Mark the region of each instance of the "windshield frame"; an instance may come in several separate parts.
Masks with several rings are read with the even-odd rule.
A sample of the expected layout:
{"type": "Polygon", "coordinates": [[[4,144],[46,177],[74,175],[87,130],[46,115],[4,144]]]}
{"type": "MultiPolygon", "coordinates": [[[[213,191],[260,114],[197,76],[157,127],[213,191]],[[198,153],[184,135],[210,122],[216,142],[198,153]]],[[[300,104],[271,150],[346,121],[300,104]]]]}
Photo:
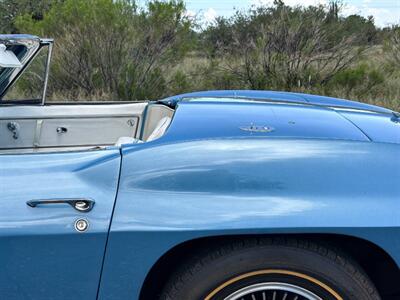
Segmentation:
{"type": "Polygon", "coordinates": [[[53,47],[53,39],[41,39],[33,36],[15,35],[11,35],[7,36],[0,36],[0,40],[8,42],[13,46],[13,41],[16,36],[16,41],[21,43],[25,42],[32,48],[27,50],[32,52],[23,57],[23,64],[22,68],[14,68],[9,77],[9,81],[6,85],[4,89],[0,93],[0,106],[5,105],[23,105],[27,104],[34,105],[44,105],[45,101],[48,84],[49,75],[51,59],[53,47]],[[44,47],[48,47],[43,85],[41,98],[37,99],[13,100],[2,101],[4,97],[13,85],[17,82],[20,77],[29,66],[39,53],[44,47]],[[19,42],[22,38],[26,38],[23,42],[19,42]],[[35,48],[34,42],[38,43],[35,48]]]}

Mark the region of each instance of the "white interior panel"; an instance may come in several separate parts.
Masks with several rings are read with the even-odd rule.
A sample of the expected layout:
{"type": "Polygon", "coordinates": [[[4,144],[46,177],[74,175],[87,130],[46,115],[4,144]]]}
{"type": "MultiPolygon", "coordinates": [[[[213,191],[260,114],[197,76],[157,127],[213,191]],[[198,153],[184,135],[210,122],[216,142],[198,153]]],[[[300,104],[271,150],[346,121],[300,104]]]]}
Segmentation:
{"type": "Polygon", "coordinates": [[[37,105],[29,105],[23,106],[19,105],[13,106],[4,106],[0,107],[0,119],[5,118],[10,119],[15,118],[19,119],[28,118],[58,118],[81,117],[98,117],[105,116],[103,117],[120,116],[141,116],[143,113],[148,103],[145,102],[141,103],[117,104],[103,104],[83,105],[79,104],[63,105],[47,105],[43,106],[37,105]]]}
{"type": "Polygon", "coordinates": [[[33,146],[34,140],[35,130],[36,124],[36,120],[21,120],[17,119],[17,120],[12,119],[10,120],[0,120],[0,149],[21,148],[29,148],[33,146]],[[9,124],[12,123],[18,126],[17,134],[14,138],[14,132],[9,129],[9,124]]]}
{"type": "Polygon", "coordinates": [[[0,149],[9,149],[63,147],[76,147],[102,145],[112,145],[122,136],[136,138],[139,133],[144,110],[149,103],[131,103],[127,104],[59,105],[51,105],[41,106],[37,105],[15,106],[0,106],[0,149]],[[8,125],[10,122],[17,126],[17,138],[14,138],[14,133],[9,129],[8,125]]]}
{"type": "MultiPolygon", "coordinates": [[[[127,141],[137,141],[140,137],[144,142],[156,130],[160,120],[172,118],[174,110],[164,105],[147,103],[131,103],[127,104],[53,105],[40,106],[36,105],[0,106],[0,149],[9,151],[13,150],[32,149],[36,152],[43,148],[53,151],[76,147],[76,148],[113,145],[122,137],[127,141]],[[9,127],[10,122],[17,128],[16,133],[9,127]],[[145,114],[146,106],[148,108],[145,114]]],[[[158,133],[158,137],[165,133],[166,127],[164,131],[158,133]]]]}
{"type": "Polygon", "coordinates": [[[68,146],[79,146],[102,145],[107,145],[114,144],[120,136],[134,137],[136,133],[138,121],[138,117],[111,117],[109,118],[82,118],[60,119],[51,119],[43,120],[38,146],[41,147],[68,146]]]}
{"type": "Polygon", "coordinates": [[[143,130],[142,138],[145,142],[157,127],[159,121],[165,117],[172,118],[174,113],[174,110],[164,105],[154,104],[150,106],[149,106],[146,113],[146,121],[143,130]]]}

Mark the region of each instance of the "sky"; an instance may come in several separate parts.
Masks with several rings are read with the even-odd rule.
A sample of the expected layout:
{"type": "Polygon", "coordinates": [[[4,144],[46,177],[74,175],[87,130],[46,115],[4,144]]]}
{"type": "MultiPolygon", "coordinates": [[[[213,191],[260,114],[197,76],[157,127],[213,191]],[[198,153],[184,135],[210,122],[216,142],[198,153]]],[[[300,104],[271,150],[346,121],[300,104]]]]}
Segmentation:
{"type": "MultiPolygon", "coordinates": [[[[371,15],[374,17],[376,25],[382,27],[400,23],[400,0],[344,0],[345,5],[343,15],[359,14],[366,17],[371,15]]],[[[254,5],[267,4],[273,2],[273,0],[185,0],[189,16],[190,15],[202,15],[208,22],[212,22],[217,16],[231,16],[235,9],[244,9],[254,5]]],[[[286,4],[294,6],[299,5],[311,5],[320,3],[325,4],[329,2],[329,0],[283,0],[286,4]]]]}

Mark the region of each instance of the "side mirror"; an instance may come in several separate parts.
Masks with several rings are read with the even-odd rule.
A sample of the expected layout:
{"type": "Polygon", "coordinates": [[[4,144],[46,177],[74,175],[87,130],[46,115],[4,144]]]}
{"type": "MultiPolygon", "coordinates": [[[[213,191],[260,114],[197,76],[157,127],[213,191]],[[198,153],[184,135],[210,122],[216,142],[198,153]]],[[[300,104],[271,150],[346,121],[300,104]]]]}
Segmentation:
{"type": "Polygon", "coordinates": [[[17,57],[12,51],[8,50],[4,44],[0,44],[0,67],[7,68],[20,68],[23,66],[17,57]]]}

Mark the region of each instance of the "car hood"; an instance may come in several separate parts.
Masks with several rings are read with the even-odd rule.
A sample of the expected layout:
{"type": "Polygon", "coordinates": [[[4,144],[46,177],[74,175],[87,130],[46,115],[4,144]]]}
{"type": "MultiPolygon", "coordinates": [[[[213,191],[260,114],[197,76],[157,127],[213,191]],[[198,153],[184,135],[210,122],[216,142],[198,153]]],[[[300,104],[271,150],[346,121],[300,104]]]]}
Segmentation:
{"type": "Polygon", "coordinates": [[[244,90],[217,90],[215,91],[202,91],[178,95],[161,100],[164,103],[168,105],[173,106],[182,101],[197,101],[200,99],[210,99],[212,98],[222,100],[222,99],[251,100],[271,102],[284,102],[291,103],[308,104],[325,107],[334,107],[372,111],[383,113],[391,113],[392,111],[388,109],[370,104],[362,103],[355,101],[324,96],[280,91],[266,91],[244,90]]]}
{"type": "Polygon", "coordinates": [[[369,112],[353,111],[339,111],[340,114],[351,122],[363,132],[371,141],[380,142],[393,143],[400,144],[400,115],[397,113],[386,114],[369,112]]]}
{"type": "Polygon", "coordinates": [[[341,110],[306,104],[246,102],[192,102],[188,101],[179,103],[172,123],[163,140],[186,140],[253,137],[254,138],[284,138],[301,139],[306,138],[319,139],[348,140],[370,142],[381,142],[400,143],[400,120],[392,113],[378,113],[363,111],[357,112],[347,109],[341,110]]]}

